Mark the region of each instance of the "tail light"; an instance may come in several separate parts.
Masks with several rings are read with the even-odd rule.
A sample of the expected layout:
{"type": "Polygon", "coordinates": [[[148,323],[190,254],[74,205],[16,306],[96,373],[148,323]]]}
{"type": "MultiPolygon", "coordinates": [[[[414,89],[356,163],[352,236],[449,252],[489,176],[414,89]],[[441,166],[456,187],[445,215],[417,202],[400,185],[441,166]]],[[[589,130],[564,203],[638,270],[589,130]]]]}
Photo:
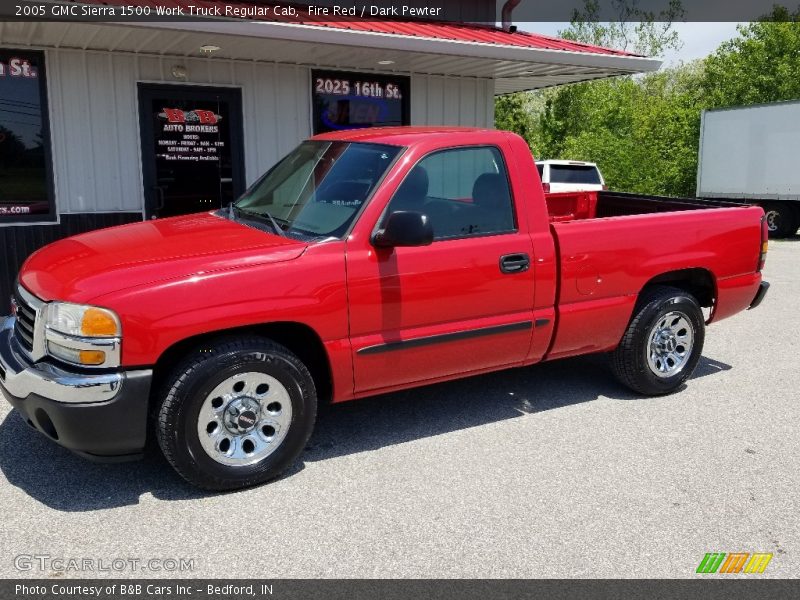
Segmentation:
{"type": "Polygon", "coordinates": [[[766,216],[762,216],[761,221],[761,229],[760,250],[757,271],[761,272],[764,267],[768,250],[768,237],[769,231],[766,216]]]}
{"type": "Polygon", "coordinates": [[[550,193],[550,183],[543,183],[542,186],[545,194],[546,193],[550,193]]]}

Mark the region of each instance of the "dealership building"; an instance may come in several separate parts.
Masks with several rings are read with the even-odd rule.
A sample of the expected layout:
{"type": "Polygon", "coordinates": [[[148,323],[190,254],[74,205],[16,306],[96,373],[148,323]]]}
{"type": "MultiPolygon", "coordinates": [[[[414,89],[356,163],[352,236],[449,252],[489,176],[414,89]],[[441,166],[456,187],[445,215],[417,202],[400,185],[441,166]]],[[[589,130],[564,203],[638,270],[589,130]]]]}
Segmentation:
{"type": "MultiPolygon", "coordinates": [[[[301,140],[317,133],[346,128],[392,125],[452,125],[492,127],[495,95],[658,69],[658,60],[502,27],[425,21],[327,21],[302,12],[291,20],[254,18],[199,18],[136,22],[0,21],[0,242],[5,250],[0,266],[0,297],[7,297],[18,267],[29,254],[48,242],[96,228],[211,209],[226,205],[301,140]]],[[[459,2],[473,11],[497,11],[496,2],[459,2]]],[[[114,6],[123,2],[81,0],[54,4],[114,6]]],[[[240,2],[234,5],[267,6],[266,2],[240,2]]],[[[170,5],[192,4],[183,0],[171,0],[170,5]]]]}

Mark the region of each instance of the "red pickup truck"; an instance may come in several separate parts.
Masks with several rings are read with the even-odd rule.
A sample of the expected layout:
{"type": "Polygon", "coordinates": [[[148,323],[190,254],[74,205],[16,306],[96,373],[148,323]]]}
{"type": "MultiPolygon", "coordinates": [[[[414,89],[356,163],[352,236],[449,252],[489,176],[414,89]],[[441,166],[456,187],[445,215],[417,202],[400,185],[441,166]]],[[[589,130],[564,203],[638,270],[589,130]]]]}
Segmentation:
{"type": "Polygon", "coordinates": [[[768,286],[761,278],[768,237],[762,208],[601,192],[554,195],[546,199],[529,147],[518,135],[500,131],[454,128],[388,128],[323,134],[303,143],[257,181],[235,204],[217,211],[99,230],[54,243],[31,256],[21,270],[11,310],[0,331],[0,390],[28,424],[70,449],[89,457],[120,460],[141,454],[147,439],[155,439],[174,468],[193,485],[219,490],[250,486],[276,477],[299,457],[314,427],[318,402],[335,402],[579,354],[610,352],[611,367],[623,384],[642,394],[666,394],[679,388],[691,375],[702,353],[706,325],[760,304],[768,286]]]}

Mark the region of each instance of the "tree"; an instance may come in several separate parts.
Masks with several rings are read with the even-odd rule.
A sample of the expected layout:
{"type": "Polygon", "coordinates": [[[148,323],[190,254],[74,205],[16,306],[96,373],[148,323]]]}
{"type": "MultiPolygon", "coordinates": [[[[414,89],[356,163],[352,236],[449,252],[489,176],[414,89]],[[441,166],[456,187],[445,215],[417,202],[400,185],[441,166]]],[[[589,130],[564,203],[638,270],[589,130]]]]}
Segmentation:
{"type": "Polygon", "coordinates": [[[690,195],[694,193],[699,129],[699,117],[702,104],[702,64],[694,63],[669,69],[637,79],[629,78],[583,85],[566,93],[560,92],[553,97],[541,117],[534,148],[539,156],[591,161],[599,164],[610,188],[651,194],[690,195]]]}
{"type": "MultiPolygon", "coordinates": [[[[537,157],[586,160],[598,163],[611,188],[632,192],[683,196],[694,194],[698,154],[700,115],[703,109],[796,99],[800,97],[800,9],[794,13],[777,8],[762,20],[740,27],[736,38],[723,44],[707,59],[666,69],[656,73],[571,85],[529,94],[523,106],[533,113],[534,127],[527,129],[525,134],[537,157]]],[[[658,54],[666,48],[676,48],[680,41],[656,22],[633,25],[627,22],[607,24],[575,18],[563,36],[591,43],[658,54]]],[[[597,0],[588,0],[583,19],[597,16],[597,0]]],[[[508,118],[506,122],[513,124],[516,119],[508,118]]]]}
{"type": "Polygon", "coordinates": [[[495,101],[495,126],[499,129],[513,131],[517,133],[527,140],[533,139],[535,125],[535,121],[529,106],[530,102],[530,93],[522,92],[499,96],[495,101]]]}
{"type": "Polygon", "coordinates": [[[16,165],[25,152],[26,148],[24,143],[18,135],[4,126],[0,126],[0,166],[5,167],[16,165]]]}
{"type": "MultiPolygon", "coordinates": [[[[508,127],[526,138],[538,156],[553,158],[565,155],[567,138],[591,131],[597,132],[598,125],[616,132],[617,138],[630,124],[630,113],[625,110],[606,110],[613,94],[631,94],[634,86],[630,77],[576,84],[535,92],[523,100],[512,96],[498,98],[497,127],[508,127]],[[535,115],[520,114],[527,109],[535,115]]],[[[639,0],[610,0],[612,9],[617,13],[616,21],[600,22],[601,12],[599,0],[584,0],[583,11],[575,11],[569,28],[558,33],[564,38],[648,55],[658,55],[669,49],[678,49],[682,44],[672,24],[684,14],[680,0],[669,0],[666,8],[657,14],[639,9],[639,0]]]]}
{"type": "MultiPolygon", "coordinates": [[[[640,77],[625,77],[571,85],[539,93],[547,98],[539,117],[532,145],[541,157],[586,160],[598,163],[610,187],[639,193],[684,195],[693,193],[701,94],[700,78],[701,68],[697,65],[670,69],[640,77]]],[[[640,10],[639,0],[610,0],[618,18],[611,22],[600,22],[600,6],[598,0],[585,0],[584,11],[574,13],[570,27],[559,34],[565,38],[651,56],[663,55],[668,49],[678,49],[683,45],[672,25],[685,14],[679,0],[672,0],[657,14],[640,10]]]]}
{"type": "Polygon", "coordinates": [[[603,23],[599,0],[584,0],[584,7],[582,11],[574,10],[569,29],[559,32],[561,38],[627,51],[646,56],[662,56],[667,49],[679,50],[682,46],[682,41],[672,25],[686,15],[681,0],[669,0],[666,8],[656,13],[640,9],[640,0],[609,0],[611,8],[616,16],[615,20],[603,23]]]}
{"type": "Polygon", "coordinates": [[[771,102],[800,98],[800,10],[793,13],[782,7],[776,7],[771,14],[758,21],[738,28],[739,36],[722,44],[717,51],[706,59],[704,85],[709,107],[719,107],[771,102]]]}

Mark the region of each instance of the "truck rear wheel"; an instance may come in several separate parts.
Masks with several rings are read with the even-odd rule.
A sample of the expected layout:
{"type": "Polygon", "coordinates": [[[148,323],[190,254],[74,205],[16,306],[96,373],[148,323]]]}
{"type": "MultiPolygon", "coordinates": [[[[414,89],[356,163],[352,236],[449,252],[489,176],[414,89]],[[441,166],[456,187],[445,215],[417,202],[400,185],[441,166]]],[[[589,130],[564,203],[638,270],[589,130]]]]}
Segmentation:
{"type": "Polygon", "coordinates": [[[705,328],[702,310],[694,297],[677,288],[665,286],[654,286],[644,292],[637,303],[633,317],[618,347],[611,355],[611,365],[616,376],[626,386],[637,392],[648,395],[663,395],[675,391],[691,376],[700,358],[703,349],[705,328]]]}
{"type": "Polygon", "coordinates": [[[765,213],[770,238],[784,238],[793,236],[800,226],[800,218],[794,207],[787,203],[765,203],[763,206],[765,213]]]}
{"type": "Polygon", "coordinates": [[[164,387],[157,417],[156,436],[166,459],[185,480],[201,488],[219,491],[248,487],[276,478],[296,460],[304,448],[314,426],[317,400],[313,379],[304,364],[285,347],[264,338],[249,337],[224,341],[199,348],[175,368],[164,387]]]}

